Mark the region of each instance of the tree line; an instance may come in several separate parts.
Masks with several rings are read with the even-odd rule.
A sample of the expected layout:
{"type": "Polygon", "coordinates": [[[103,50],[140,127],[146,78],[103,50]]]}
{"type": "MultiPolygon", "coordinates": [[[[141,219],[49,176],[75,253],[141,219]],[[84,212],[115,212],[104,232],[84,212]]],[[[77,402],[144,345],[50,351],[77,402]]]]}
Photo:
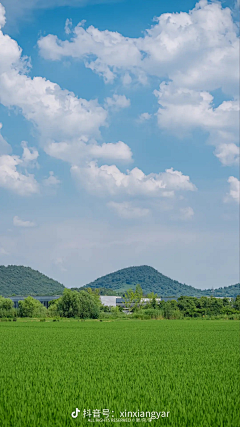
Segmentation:
{"type": "Polygon", "coordinates": [[[56,317],[77,318],[88,319],[86,318],[98,319],[100,312],[101,302],[98,293],[91,290],[77,292],[69,289],[65,289],[62,296],[59,299],[50,301],[48,309],[39,301],[30,296],[18,302],[19,308],[13,308],[13,302],[11,299],[0,296],[0,318],[11,318],[24,317],[35,318],[56,317]]]}
{"type": "Polygon", "coordinates": [[[19,308],[15,309],[11,299],[0,296],[0,318],[16,319],[17,317],[36,318],[56,317],[65,318],[94,319],[110,317],[122,317],[146,319],[151,318],[179,319],[184,318],[208,317],[212,318],[217,317],[240,318],[240,294],[235,298],[227,298],[203,297],[199,298],[186,296],[180,296],[177,300],[164,301],[164,300],[159,301],[154,293],[148,294],[148,302],[146,303],[143,298],[143,292],[141,286],[137,285],[135,291],[129,289],[124,295],[124,307],[113,307],[103,306],[100,299],[99,290],[89,288],[85,290],[77,291],[73,291],[69,289],[65,289],[62,296],[56,300],[50,301],[48,309],[37,300],[30,296],[19,302],[19,308]]]}

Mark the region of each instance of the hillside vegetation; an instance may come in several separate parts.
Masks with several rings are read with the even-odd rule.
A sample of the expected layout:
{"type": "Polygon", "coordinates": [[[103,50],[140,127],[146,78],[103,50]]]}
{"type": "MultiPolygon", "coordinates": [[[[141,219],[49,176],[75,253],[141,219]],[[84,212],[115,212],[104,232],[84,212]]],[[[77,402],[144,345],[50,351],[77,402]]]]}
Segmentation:
{"type": "Polygon", "coordinates": [[[153,292],[159,296],[164,297],[170,296],[179,297],[183,295],[198,297],[215,295],[213,296],[223,297],[227,296],[231,297],[235,297],[240,293],[239,284],[217,289],[216,289],[213,294],[211,289],[205,290],[201,290],[181,283],[162,274],[155,269],[149,266],[139,266],[135,267],[131,267],[125,268],[99,278],[85,286],[85,287],[96,288],[103,288],[111,290],[114,293],[124,293],[128,288],[135,289],[136,285],[140,284],[145,295],[153,292]]]}
{"type": "MultiPolygon", "coordinates": [[[[99,278],[81,288],[72,288],[72,290],[83,290],[89,287],[93,289],[98,288],[100,295],[122,295],[130,288],[134,290],[137,284],[141,285],[144,295],[146,295],[152,292],[162,297],[172,296],[177,298],[183,295],[198,297],[205,296],[226,297],[235,297],[240,294],[240,285],[238,284],[222,288],[215,289],[213,293],[211,289],[201,290],[181,283],[162,274],[155,269],[149,266],[138,266],[125,268],[99,278]]],[[[36,270],[23,266],[9,265],[8,267],[0,266],[0,295],[4,296],[21,295],[26,296],[30,295],[34,296],[49,295],[61,295],[65,287],[60,283],[50,278],[36,270]]]]}
{"type": "Polygon", "coordinates": [[[5,296],[19,295],[26,296],[30,295],[34,296],[39,295],[61,295],[65,287],[57,281],[50,278],[36,270],[34,270],[29,267],[11,265],[8,266],[0,266],[0,295],[5,296]]]}

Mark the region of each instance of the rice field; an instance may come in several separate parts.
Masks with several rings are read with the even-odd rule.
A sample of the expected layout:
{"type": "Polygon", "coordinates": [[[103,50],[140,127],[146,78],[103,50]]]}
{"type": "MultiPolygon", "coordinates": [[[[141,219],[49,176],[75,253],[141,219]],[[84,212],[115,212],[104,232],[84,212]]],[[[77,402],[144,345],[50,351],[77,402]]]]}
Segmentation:
{"type": "Polygon", "coordinates": [[[92,422],[99,426],[103,423],[114,426],[138,426],[142,425],[182,427],[240,427],[239,408],[240,400],[239,321],[167,320],[137,321],[64,321],[56,322],[50,321],[42,322],[32,321],[0,322],[0,427],[52,427],[85,426],[92,422]]]}

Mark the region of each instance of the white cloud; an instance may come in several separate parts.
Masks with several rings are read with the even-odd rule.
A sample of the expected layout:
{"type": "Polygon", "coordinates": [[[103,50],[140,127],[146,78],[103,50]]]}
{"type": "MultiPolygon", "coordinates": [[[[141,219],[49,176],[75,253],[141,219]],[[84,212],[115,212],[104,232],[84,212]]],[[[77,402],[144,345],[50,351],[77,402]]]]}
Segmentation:
{"type": "Polygon", "coordinates": [[[8,145],[8,143],[4,138],[1,133],[2,125],[2,123],[0,123],[0,155],[7,154],[11,153],[11,147],[9,143],[8,145]]]}
{"type": "Polygon", "coordinates": [[[230,185],[230,189],[225,199],[225,202],[233,201],[237,203],[239,203],[240,201],[240,181],[235,177],[231,176],[228,178],[228,182],[230,185]]]}
{"type": "Polygon", "coordinates": [[[0,4],[0,28],[4,26],[6,21],[5,14],[5,9],[1,3],[0,4]]]}
{"type": "Polygon", "coordinates": [[[26,141],[22,141],[21,145],[23,149],[22,159],[23,163],[24,166],[28,166],[35,167],[36,165],[36,161],[39,156],[39,154],[36,148],[32,147],[28,147],[28,143],[26,141]]]}
{"type": "Polygon", "coordinates": [[[116,212],[118,216],[125,219],[140,218],[147,216],[150,212],[150,210],[145,208],[135,207],[132,203],[128,202],[115,202],[111,201],[107,205],[116,212]]]}
{"type": "Polygon", "coordinates": [[[99,127],[106,124],[107,113],[103,108],[99,106],[97,100],[88,101],[75,97],[74,94],[66,90],[62,90],[58,85],[40,77],[35,77],[31,79],[15,70],[11,70],[7,73],[0,74],[0,102],[7,107],[19,107],[23,115],[35,125],[43,139],[47,138],[52,138],[58,140],[62,140],[62,138],[71,138],[83,135],[99,134],[99,127]]]}
{"type": "Polygon", "coordinates": [[[215,151],[215,153],[216,157],[220,160],[222,164],[227,166],[234,165],[239,165],[239,148],[236,144],[232,143],[226,144],[227,143],[223,143],[219,145],[215,151]]]}
{"type": "Polygon", "coordinates": [[[13,221],[13,225],[17,227],[34,227],[35,225],[35,223],[31,221],[25,221],[21,219],[17,216],[14,216],[13,221]]]}
{"type": "MultiPolygon", "coordinates": [[[[106,30],[102,31],[92,26],[85,29],[82,24],[74,28],[71,38],[67,40],[60,40],[54,35],[49,34],[38,41],[40,52],[46,59],[57,60],[67,57],[82,59],[86,66],[102,76],[106,82],[112,82],[119,75],[126,86],[136,79],[145,85],[149,76],[155,76],[166,79],[172,83],[163,82],[155,93],[161,106],[157,113],[158,123],[160,127],[181,136],[198,127],[209,134],[209,142],[216,147],[216,155],[223,164],[236,163],[235,158],[231,161],[230,155],[221,154],[224,144],[234,144],[238,141],[239,129],[239,103],[236,97],[239,91],[239,46],[238,29],[233,20],[230,9],[222,6],[219,2],[210,3],[205,0],[201,0],[189,13],[166,13],[156,18],[151,28],[146,30],[143,36],[138,38],[125,37],[119,33],[106,30]],[[220,88],[232,99],[222,102],[218,107],[214,107],[214,98],[209,92],[220,88]]],[[[150,119],[149,113],[144,113],[138,118],[139,123],[150,119]]],[[[224,151],[233,151],[233,145],[229,145],[224,151]]]]}
{"type": "MultiPolygon", "coordinates": [[[[0,48],[1,52],[0,63],[0,102],[7,107],[17,107],[28,120],[32,122],[39,131],[41,142],[46,152],[50,155],[71,163],[82,162],[83,160],[104,159],[131,161],[132,153],[129,147],[123,142],[97,144],[93,137],[100,135],[100,127],[106,125],[108,112],[98,104],[97,100],[88,101],[77,97],[71,92],[62,89],[56,84],[41,77],[30,78],[24,72],[26,68],[26,61],[22,56],[21,50],[14,40],[0,32],[0,48]]],[[[130,100],[124,95],[114,94],[112,98],[106,98],[105,105],[109,108],[124,108],[130,105],[130,100]]],[[[34,165],[38,156],[38,151],[34,148],[29,148],[25,142],[22,143],[24,151],[21,165],[34,165]]]]}
{"type": "Polygon", "coordinates": [[[88,101],[77,97],[71,92],[62,89],[56,84],[44,78],[40,77],[29,78],[26,72],[29,65],[26,58],[22,56],[22,50],[14,40],[0,31],[0,102],[7,107],[16,107],[20,109],[25,118],[33,123],[38,130],[43,140],[50,138],[57,139],[78,137],[81,135],[98,135],[100,127],[106,125],[107,111],[98,104],[97,100],[92,100],[88,101]]]}
{"type": "Polygon", "coordinates": [[[132,79],[129,73],[128,72],[126,73],[122,76],[122,82],[124,86],[127,86],[131,84],[132,80],[132,79]]]}
{"type": "Polygon", "coordinates": [[[70,34],[72,30],[72,21],[71,19],[67,19],[65,23],[65,25],[64,29],[66,34],[70,34]]]}
{"type": "Polygon", "coordinates": [[[159,89],[154,91],[160,105],[157,114],[158,123],[160,128],[165,129],[180,137],[182,137],[194,129],[198,128],[208,133],[208,142],[217,147],[215,153],[221,162],[226,165],[237,164],[237,146],[233,143],[238,141],[239,129],[239,104],[238,100],[224,101],[218,107],[214,107],[213,102],[213,97],[209,92],[199,91],[198,92],[191,89],[179,88],[172,83],[162,82],[159,89]]]}
{"type": "Polygon", "coordinates": [[[125,95],[120,95],[114,94],[113,97],[107,97],[105,100],[105,104],[106,108],[111,108],[120,109],[129,107],[131,103],[129,98],[128,100],[125,95]]]}
{"type": "Polygon", "coordinates": [[[93,141],[86,143],[87,139],[81,138],[68,141],[60,142],[48,141],[45,147],[46,153],[54,157],[68,162],[72,164],[77,164],[82,163],[87,160],[98,159],[128,161],[132,161],[132,153],[130,147],[122,141],[118,141],[117,143],[104,143],[100,145],[93,141]]]}
{"type": "MultiPolygon", "coordinates": [[[[22,145],[23,151],[22,157],[12,155],[8,154],[12,151],[11,147],[3,137],[0,132],[0,187],[13,191],[18,194],[24,196],[30,195],[39,191],[38,184],[33,175],[25,171],[25,174],[19,171],[26,167],[30,167],[35,166],[35,162],[38,156],[37,150],[33,148],[28,148],[27,143],[23,141],[21,145],[22,145]]],[[[2,123],[0,123],[0,130],[1,132],[2,127],[2,123]]]]}
{"type": "Polygon", "coordinates": [[[72,39],[63,41],[51,34],[41,38],[38,43],[41,53],[46,59],[59,60],[63,57],[79,58],[85,61],[86,66],[104,77],[106,82],[112,82],[117,75],[121,74],[128,84],[134,75],[141,82],[146,83],[146,76],[151,75],[159,77],[167,76],[179,86],[204,90],[211,90],[222,87],[225,92],[235,95],[238,84],[238,30],[232,19],[230,8],[223,8],[219,2],[209,3],[205,0],[201,0],[189,13],[182,12],[178,13],[165,13],[156,18],[151,28],[146,30],[144,36],[137,38],[125,37],[119,33],[106,30],[102,31],[92,26],[85,29],[80,25],[74,28],[72,39]]]}
{"type": "Polygon", "coordinates": [[[162,82],[159,89],[154,91],[154,93],[157,98],[161,108],[159,108],[157,115],[159,126],[177,132],[184,132],[197,127],[207,131],[226,130],[232,131],[234,129],[236,133],[239,127],[238,122],[239,108],[239,104],[237,100],[233,101],[225,101],[216,108],[213,105],[213,97],[210,93],[202,91],[196,91],[184,88],[177,87],[172,83],[162,82]]]}
{"type": "Polygon", "coordinates": [[[149,121],[151,119],[152,115],[147,112],[141,114],[140,115],[138,119],[138,121],[142,123],[142,122],[149,121]]]}
{"type": "Polygon", "coordinates": [[[145,175],[140,169],[135,168],[130,171],[127,171],[127,174],[123,173],[114,165],[109,166],[107,165],[98,166],[96,162],[90,162],[87,167],[72,166],[71,172],[76,181],[80,183],[90,192],[99,195],[107,194],[111,195],[126,194],[124,195],[155,197],[174,197],[176,191],[194,191],[196,188],[191,182],[188,176],[183,175],[180,171],[175,171],[171,168],[162,173],[145,175]]]}
{"type": "MultiPolygon", "coordinates": [[[[165,173],[145,175],[140,169],[136,168],[126,174],[120,172],[116,165],[103,165],[99,167],[93,159],[118,160],[132,161],[132,150],[123,142],[97,144],[93,138],[100,135],[100,127],[106,125],[108,111],[98,104],[97,100],[88,101],[77,97],[71,92],[62,89],[56,84],[41,77],[30,78],[26,73],[28,64],[16,42],[9,37],[0,32],[0,48],[3,53],[0,58],[0,102],[7,107],[16,107],[21,111],[25,118],[33,123],[39,132],[42,143],[46,152],[50,155],[69,162],[73,165],[71,169],[73,175],[91,192],[115,194],[122,193],[126,194],[169,197],[173,197],[177,190],[195,190],[188,176],[168,168],[165,173]]],[[[38,186],[33,175],[24,175],[17,171],[16,167],[20,164],[35,162],[38,155],[37,149],[30,149],[24,142],[23,146],[24,150],[23,159],[12,157],[7,158],[8,162],[15,173],[15,181],[8,180],[8,187],[26,193],[28,184],[28,193],[37,192],[38,186]],[[26,185],[23,191],[23,181],[26,185]],[[21,186],[16,183],[21,182],[21,186]]],[[[113,50],[111,55],[121,61],[125,58],[128,62],[130,57],[134,65],[135,55],[141,58],[141,54],[137,52],[135,47],[125,40],[122,56],[115,52],[114,47],[122,37],[114,32],[114,39],[110,43],[113,50]]],[[[130,100],[123,95],[114,94],[112,98],[107,98],[105,102],[108,108],[124,108],[130,105],[130,100]]],[[[110,32],[103,33],[97,31],[92,27],[89,34],[94,36],[100,46],[102,41],[107,44],[112,36],[110,32]]],[[[145,75],[141,69],[138,73],[138,79],[144,81],[145,75]]],[[[85,34],[82,27],[78,26],[74,31],[80,34],[85,34]]],[[[86,49],[83,43],[82,50],[86,49]]],[[[102,68],[102,62],[98,64],[102,68]]],[[[99,62],[94,62],[95,66],[99,62]]]]}
{"type": "Polygon", "coordinates": [[[49,173],[49,177],[43,180],[43,184],[46,186],[50,187],[59,185],[62,182],[55,176],[53,171],[50,171],[49,173]]]}
{"type": "Polygon", "coordinates": [[[10,190],[22,196],[28,196],[32,194],[37,193],[39,189],[38,184],[32,174],[24,174],[18,171],[18,166],[21,166],[22,160],[18,156],[2,155],[0,158],[0,187],[10,190]]]}

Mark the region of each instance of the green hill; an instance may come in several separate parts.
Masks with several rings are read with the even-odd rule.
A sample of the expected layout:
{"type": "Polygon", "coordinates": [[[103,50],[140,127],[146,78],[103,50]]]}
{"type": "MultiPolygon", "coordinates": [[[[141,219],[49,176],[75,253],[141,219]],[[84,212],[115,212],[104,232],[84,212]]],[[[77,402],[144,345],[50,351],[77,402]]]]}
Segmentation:
{"type": "MultiPolygon", "coordinates": [[[[235,298],[238,295],[240,295],[240,283],[237,284],[228,286],[228,287],[219,288],[215,289],[214,290],[213,296],[216,297],[231,297],[235,298]]],[[[209,289],[205,291],[202,291],[207,295],[211,295],[212,293],[213,292],[209,289]]]]}
{"type": "Polygon", "coordinates": [[[196,289],[193,287],[180,283],[165,276],[153,268],[148,266],[138,266],[136,267],[130,267],[119,270],[115,272],[99,278],[92,282],[84,286],[85,287],[110,289],[118,293],[126,291],[128,289],[135,289],[136,284],[140,284],[143,290],[143,294],[147,294],[153,292],[161,296],[182,296],[180,295],[198,296],[202,296],[201,290],[196,289]]]}
{"type": "MultiPolygon", "coordinates": [[[[98,288],[101,295],[121,295],[128,289],[135,289],[136,284],[140,284],[145,295],[152,292],[163,297],[169,296],[180,297],[181,295],[188,296],[194,296],[198,297],[202,296],[229,297],[235,297],[240,294],[240,284],[238,284],[222,288],[215,289],[213,293],[211,289],[203,290],[197,289],[191,286],[184,284],[165,276],[153,268],[148,266],[138,266],[125,268],[99,278],[81,288],[73,288],[79,290],[87,287],[98,288]]],[[[30,295],[61,295],[64,289],[63,285],[39,272],[28,267],[21,266],[9,265],[8,267],[0,266],[0,295],[4,296],[21,295],[25,296],[30,295]]]]}
{"type": "Polygon", "coordinates": [[[34,270],[29,267],[20,266],[12,265],[6,266],[0,266],[0,295],[5,296],[3,297],[10,296],[14,294],[18,296],[39,295],[58,295],[63,294],[64,286],[58,282],[48,277],[36,270],[34,270]]]}
{"type": "Polygon", "coordinates": [[[128,289],[135,289],[136,284],[140,284],[145,295],[152,292],[162,297],[172,296],[179,297],[182,295],[200,297],[205,295],[208,296],[216,296],[223,297],[225,296],[234,297],[240,293],[239,284],[223,288],[216,289],[213,294],[211,289],[205,290],[203,291],[179,282],[168,277],[162,274],[152,267],[143,265],[145,266],[130,267],[125,268],[99,278],[83,287],[99,288],[103,288],[117,294],[122,293],[128,289]]]}

